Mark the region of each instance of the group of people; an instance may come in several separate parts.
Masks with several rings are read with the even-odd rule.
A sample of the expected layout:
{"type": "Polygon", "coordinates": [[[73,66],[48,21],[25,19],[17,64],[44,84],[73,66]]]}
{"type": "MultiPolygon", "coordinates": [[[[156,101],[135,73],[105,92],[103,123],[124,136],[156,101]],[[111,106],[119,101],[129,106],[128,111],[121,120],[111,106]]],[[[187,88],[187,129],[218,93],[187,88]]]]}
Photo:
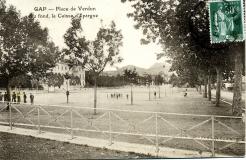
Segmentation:
{"type": "MultiPolygon", "coordinates": [[[[110,98],[117,98],[115,99],[123,98],[123,94],[121,93],[112,93],[114,94],[110,94],[110,98]]],[[[127,93],[126,96],[127,100],[129,97],[129,95],[127,93]]],[[[107,98],[109,98],[109,95],[107,93],[107,98]]]]}
{"type": "MultiPolygon", "coordinates": [[[[110,98],[117,98],[115,99],[123,98],[123,94],[119,93],[112,93],[114,94],[110,94],[110,98]]],[[[154,92],[154,96],[156,99],[157,94],[155,90],[154,92]]],[[[126,99],[129,99],[129,95],[127,93],[126,95],[126,99]]],[[[109,98],[109,94],[107,94],[107,98],[109,98]]]]}
{"type": "MultiPolygon", "coordinates": [[[[22,96],[20,92],[15,93],[17,92],[12,92],[11,96],[8,95],[6,91],[3,95],[1,91],[0,93],[0,102],[9,102],[20,103],[22,98],[21,98],[23,95],[23,102],[26,103],[27,103],[27,96],[25,92],[24,91],[22,96]]],[[[30,103],[33,104],[34,102],[34,96],[31,92],[30,94],[30,103]]]]}

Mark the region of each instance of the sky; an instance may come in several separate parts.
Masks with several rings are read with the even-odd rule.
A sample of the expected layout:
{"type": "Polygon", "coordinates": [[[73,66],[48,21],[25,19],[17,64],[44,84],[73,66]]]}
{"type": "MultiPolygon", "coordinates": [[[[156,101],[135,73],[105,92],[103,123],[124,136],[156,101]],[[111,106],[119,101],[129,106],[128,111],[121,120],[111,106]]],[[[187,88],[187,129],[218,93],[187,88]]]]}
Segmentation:
{"type": "MultiPolygon", "coordinates": [[[[76,14],[79,6],[95,8],[95,11],[83,11],[78,13],[87,14],[97,14],[99,17],[92,19],[86,18],[82,20],[82,26],[85,34],[87,38],[93,40],[98,30],[101,25],[101,20],[103,20],[103,25],[109,25],[112,20],[115,21],[117,28],[122,30],[123,37],[123,46],[120,50],[120,54],[124,60],[122,63],[115,65],[118,67],[129,65],[133,65],[144,68],[148,68],[152,65],[157,61],[155,53],[158,53],[162,51],[161,47],[157,44],[141,45],[139,40],[142,38],[142,34],[141,30],[136,30],[134,27],[134,21],[125,15],[132,10],[131,6],[129,4],[121,3],[120,0],[6,0],[7,4],[11,4],[15,6],[21,12],[22,16],[27,15],[32,12],[36,15],[42,27],[47,27],[49,31],[50,38],[61,48],[65,47],[63,36],[69,27],[71,22],[70,18],[39,18],[38,14],[46,15],[48,13],[50,17],[52,13],[57,16],[59,14],[76,14]],[[64,8],[68,8],[68,10],[72,7],[76,8],[76,11],[62,11],[50,10],[49,9],[56,9],[56,7],[64,8]],[[40,10],[44,7],[48,8],[44,11],[40,10]],[[34,11],[36,6],[40,11],[34,11]]],[[[116,67],[107,67],[106,70],[114,70],[116,67]]]]}

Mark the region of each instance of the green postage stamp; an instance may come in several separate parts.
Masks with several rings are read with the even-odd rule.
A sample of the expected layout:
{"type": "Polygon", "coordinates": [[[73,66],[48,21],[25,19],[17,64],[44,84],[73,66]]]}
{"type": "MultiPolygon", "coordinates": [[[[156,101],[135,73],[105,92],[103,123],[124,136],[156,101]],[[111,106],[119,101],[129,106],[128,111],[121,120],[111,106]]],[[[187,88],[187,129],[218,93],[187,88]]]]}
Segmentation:
{"type": "Polygon", "coordinates": [[[243,0],[209,0],[208,5],[209,5],[210,25],[210,37],[211,43],[232,42],[236,42],[245,40],[244,39],[244,17],[243,0]]]}

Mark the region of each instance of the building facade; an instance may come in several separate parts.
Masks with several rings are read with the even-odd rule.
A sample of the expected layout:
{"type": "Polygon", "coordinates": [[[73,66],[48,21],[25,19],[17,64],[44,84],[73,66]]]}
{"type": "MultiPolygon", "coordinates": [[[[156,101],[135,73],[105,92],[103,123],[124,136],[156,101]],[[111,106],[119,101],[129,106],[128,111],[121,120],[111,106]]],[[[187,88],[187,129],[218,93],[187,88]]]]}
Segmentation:
{"type": "MultiPolygon", "coordinates": [[[[52,70],[53,73],[60,74],[63,76],[67,74],[70,75],[75,76],[73,77],[78,77],[80,81],[80,84],[76,84],[76,85],[71,84],[71,79],[65,79],[64,77],[64,82],[59,89],[68,90],[82,88],[85,86],[85,72],[82,67],[78,66],[70,68],[69,67],[66,63],[60,62],[56,64],[56,65],[52,70]]],[[[51,91],[57,89],[54,87],[48,87],[46,84],[44,87],[51,91]]]]}

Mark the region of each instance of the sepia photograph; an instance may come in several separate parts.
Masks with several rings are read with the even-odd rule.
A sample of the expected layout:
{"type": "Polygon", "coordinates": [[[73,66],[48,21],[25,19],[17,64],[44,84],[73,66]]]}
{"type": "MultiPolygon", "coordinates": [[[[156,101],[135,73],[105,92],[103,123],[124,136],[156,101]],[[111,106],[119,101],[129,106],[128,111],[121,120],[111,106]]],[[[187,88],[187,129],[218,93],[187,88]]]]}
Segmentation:
{"type": "Polygon", "coordinates": [[[245,159],[246,152],[245,123],[245,91],[246,87],[245,66],[245,39],[246,35],[245,12],[245,0],[0,0],[0,160],[45,160],[90,159],[226,159],[245,159]]]}

